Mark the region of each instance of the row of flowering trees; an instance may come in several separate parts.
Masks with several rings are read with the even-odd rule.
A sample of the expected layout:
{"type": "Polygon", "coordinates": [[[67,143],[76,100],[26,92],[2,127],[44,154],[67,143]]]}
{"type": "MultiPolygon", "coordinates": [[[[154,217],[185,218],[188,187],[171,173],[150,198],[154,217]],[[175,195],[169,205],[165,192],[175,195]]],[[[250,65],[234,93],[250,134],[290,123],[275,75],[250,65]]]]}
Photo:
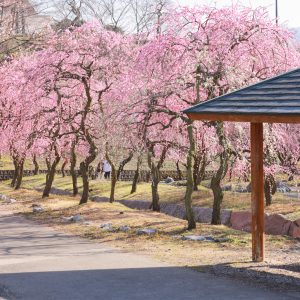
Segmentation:
{"type": "MultiPolygon", "coordinates": [[[[111,193],[110,200],[114,202],[114,193],[119,171],[134,155],[137,159],[137,179],[142,157],[146,154],[152,180],[152,208],[159,211],[159,200],[158,185],[161,179],[160,172],[166,159],[171,159],[185,165],[187,172],[187,183],[185,203],[189,229],[196,227],[192,207],[192,193],[203,178],[206,167],[210,165],[215,170],[211,182],[214,199],[212,224],[220,224],[220,210],[223,197],[221,182],[226,175],[247,178],[249,174],[249,131],[246,124],[225,124],[221,122],[193,122],[180,112],[187,107],[298,66],[299,62],[299,53],[290,32],[273,24],[263,9],[253,10],[236,6],[220,9],[205,6],[200,8],[179,8],[169,13],[146,38],[120,34],[105,29],[96,23],[87,23],[78,28],[72,28],[63,32],[50,33],[42,50],[24,54],[3,65],[0,70],[1,153],[10,153],[15,166],[15,177],[12,184],[16,189],[21,186],[25,158],[45,157],[48,170],[43,197],[49,195],[57,166],[61,160],[70,161],[74,193],[78,193],[76,168],[79,168],[83,183],[83,189],[80,204],[87,203],[89,192],[89,166],[100,157],[105,158],[112,164],[111,193]]],[[[291,175],[296,171],[299,158],[299,131],[295,125],[277,125],[265,126],[268,139],[266,162],[267,195],[271,193],[272,174],[280,168],[291,175]]]]}

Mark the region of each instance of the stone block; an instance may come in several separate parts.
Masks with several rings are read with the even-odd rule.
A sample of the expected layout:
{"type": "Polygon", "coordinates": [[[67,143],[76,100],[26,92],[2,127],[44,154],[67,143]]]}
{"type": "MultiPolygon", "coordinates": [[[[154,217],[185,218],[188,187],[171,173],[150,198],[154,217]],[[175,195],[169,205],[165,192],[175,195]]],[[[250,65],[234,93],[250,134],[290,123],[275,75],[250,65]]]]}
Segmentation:
{"type": "Polygon", "coordinates": [[[153,235],[157,233],[157,230],[152,228],[145,228],[143,229],[139,229],[137,230],[137,234],[142,235],[142,234],[149,235],[153,235]]]}
{"type": "Polygon", "coordinates": [[[296,224],[298,223],[292,222],[291,226],[290,226],[288,235],[294,238],[300,238],[300,226],[298,225],[296,224]]]}
{"type": "Polygon", "coordinates": [[[251,212],[245,211],[241,212],[233,212],[231,213],[230,222],[232,228],[235,229],[250,232],[251,230],[251,212]]]}
{"type": "Polygon", "coordinates": [[[292,221],[286,219],[283,215],[279,214],[273,214],[275,215],[270,215],[265,217],[265,233],[269,234],[278,235],[288,235],[290,227],[292,223],[292,221]]]}
{"type": "Polygon", "coordinates": [[[300,227],[300,219],[298,219],[294,221],[295,224],[300,227]]]}

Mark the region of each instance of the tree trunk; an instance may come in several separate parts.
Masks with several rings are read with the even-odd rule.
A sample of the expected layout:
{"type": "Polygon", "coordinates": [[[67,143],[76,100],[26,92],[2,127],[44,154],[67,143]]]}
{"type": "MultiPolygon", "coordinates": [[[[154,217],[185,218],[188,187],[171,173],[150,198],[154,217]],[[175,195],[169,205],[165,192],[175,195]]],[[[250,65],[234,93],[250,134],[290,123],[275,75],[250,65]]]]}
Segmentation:
{"type": "Polygon", "coordinates": [[[25,159],[21,159],[19,162],[18,175],[16,180],[16,184],[15,189],[16,190],[20,189],[22,181],[24,168],[24,163],[25,159]]]}
{"type": "Polygon", "coordinates": [[[203,179],[205,175],[206,161],[207,157],[206,156],[206,152],[205,147],[203,141],[202,142],[202,150],[198,149],[198,151],[197,152],[195,147],[195,152],[193,168],[194,189],[194,191],[198,191],[198,186],[201,182],[203,179]]]}
{"type": "Polygon", "coordinates": [[[155,162],[154,147],[154,145],[151,145],[150,149],[148,149],[148,160],[147,158],[148,164],[149,169],[150,167],[151,175],[151,180],[152,178],[151,184],[152,198],[152,202],[150,208],[154,211],[160,211],[158,185],[161,179],[161,176],[160,169],[162,166],[166,156],[167,151],[169,147],[165,146],[162,151],[158,162],[155,162]]]}
{"type": "MultiPolygon", "coordinates": [[[[118,178],[116,167],[110,156],[108,152],[106,152],[106,159],[110,165],[111,167],[111,172],[110,176],[111,182],[110,202],[111,203],[113,203],[115,200],[115,191],[116,185],[118,178]]],[[[124,161],[120,164],[122,165],[122,164],[124,161]]],[[[125,167],[125,164],[124,165],[125,167]]]]}
{"type": "Polygon", "coordinates": [[[221,224],[221,206],[223,198],[223,192],[221,186],[221,181],[225,176],[227,172],[228,168],[229,154],[229,149],[226,138],[224,133],[223,122],[216,122],[216,131],[220,146],[224,149],[220,155],[220,162],[219,167],[217,171],[213,176],[211,180],[211,188],[213,192],[214,197],[213,208],[212,219],[211,224],[216,225],[221,224]]]}
{"type": "Polygon", "coordinates": [[[194,186],[193,189],[194,191],[198,191],[199,190],[198,187],[197,182],[198,172],[200,164],[200,160],[199,157],[195,156],[194,158],[193,175],[194,186]]]}
{"type": "Polygon", "coordinates": [[[193,191],[198,191],[198,188],[197,181],[200,164],[200,157],[195,155],[194,159],[193,170],[193,191]]]}
{"type": "Polygon", "coordinates": [[[83,186],[83,191],[79,205],[87,203],[89,195],[89,178],[88,174],[89,168],[89,164],[88,166],[85,162],[81,162],[80,165],[80,169],[82,178],[83,186]]]}
{"type": "Polygon", "coordinates": [[[49,173],[51,168],[51,164],[50,159],[46,158],[45,160],[47,168],[47,175],[45,176],[48,176],[48,172],[49,173]]]}
{"type": "Polygon", "coordinates": [[[62,177],[65,177],[65,168],[68,162],[69,161],[65,160],[62,165],[61,169],[62,177]]]}
{"type": "Polygon", "coordinates": [[[38,163],[36,159],[36,155],[33,156],[34,171],[34,175],[37,175],[39,172],[39,167],[38,163]]]}
{"type": "Polygon", "coordinates": [[[89,165],[88,168],[88,175],[89,179],[94,179],[94,174],[95,174],[93,166],[89,165]]]}
{"type": "Polygon", "coordinates": [[[276,184],[276,182],[272,174],[269,174],[265,176],[264,186],[264,190],[265,196],[266,206],[270,206],[272,203],[272,195],[274,195],[277,189],[276,184]]]}
{"type": "Polygon", "coordinates": [[[201,163],[200,166],[197,178],[196,181],[197,179],[197,185],[199,185],[201,183],[205,176],[206,167],[207,163],[207,157],[206,152],[203,152],[202,155],[201,163]]]}
{"type": "Polygon", "coordinates": [[[146,171],[146,177],[145,175],[146,179],[146,182],[149,183],[151,178],[151,171],[146,171]]]}
{"type": "Polygon", "coordinates": [[[193,211],[192,204],[192,195],[194,188],[193,166],[194,161],[193,163],[194,158],[196,145],[194,137],[193,128],[193,121],[190,120],[187,128],[188,132],[189,141],[190,145],[189,150],[187,157],[187,183],[185,195],[185,204],[186,216],[188,223],[188,230],[190,230],[196,228],[196,224],[193,211]]]}
{"type": "Polygon", "coordinates": [[[117,178],[117,180],[119,180],[121,173],[124,169],[125,165],[129,163],[132,160],[133,156],[133,152],[130,152],[128,157],[123,160],[120,164],[118,168],[118,170],[116,174],[117,178]]]}
{"type": "Polygon", "coordinates": [[[140,155],[137,160],[137,164],[133,180],[132,185],[131,191],[130,194],[132,194],[136,192],[137,190],[137,183],[139,182],[140,174],[140,168],[142,161],[142,156],[140,155]]]}
{"type": "Polygon", "coordinates": [[[14,174],[11,182],[11,187],[15,187],[19,172],[19,160],[15,157],[13,157],[14,170],[14,174]]]}
{"type": "Polygon", "coordinates": [[[115,191],[117,180],[118,179],[117,176],[117,172],[114,164],[110,161],[111,167],[112,167],[111,176],[111,186],[110,199],[110,203],[113,203],[115,200],[115,191]]]}
{"type": "Polygon", "coordinates": [[[72,179],[73,191],[73,196],[76,196],[78,193],[77,174],[76,173],[76,162],[77,160],[75,150],[75,143],[72,143],[71,152],[70,170],[71,175],[72,179]]]}
{"type": "Polygon", "coordinates": [[[177,172],[178,180],[182,180],[183,178],[182,172],[179,165],[179,160],[177,160],[176,163],[176,168],[177,172]]]}
{"type": "Polygon", "coordinates": [[[160,170],[163,166],[164,160],[165,162],[167,152],[170,146],[171,145],[165,145],[160,155],[158,162],[156,163],[154,157],[155,159],[154,150],[154,144],[153,144],[148,151],[148,165],[151,171],[152,181],[151,185],[152,193],[152,203],[150,207],[151,207],[153,211],[160,211],[159,198],[158,189],[158,185],[161,179],[161,174],[160,170]]]}
{"type": "Polygon", "coordinates": [[[79,205],[87,203],[89,196],[89,167],[92,162],[96,159],[97,155],[97,148],[91,137],[88,134],[87,138],[90,146],[89,153],[89,154],[84,161],[80,163],[80,168],[83,184],[83,190],[81,199],[79,205]]]}
{"type": "Polygon", "coordinates": [[[55,156],[54,160],[51,165],[50,160],[47,160],[48,171],[46,177],[46,182],[42,197],[44,198],[49,196],[55,176],[56,168],[60,160],[60,157],[57,151],[56,146],[55,148],[55,156]]]}
{"type": "Polygon", "coordinates": [[[211,188],[213,192],[214,197],[213,206],[212,220],[211,223],[212,224],[216,225],[221,224],[221,204],[223,200],[223,192],[220,184],[221,180],[220,176],[214,175],[211,180],[211,188]]]}
{"type": "MultiPolygon", "coordinates": [[[[187,172],[187,183],[184,201],[185,201],[186,216],[188,223],[188,230],[196,228],[196,224],[193,211],[192,204],[192,194],[194,189],[197,189],[196,183],[193,176],[193,170],[194,160],[196,152],[196,142],[194,137],[193,120],[188,120],[187,124],[187,128],[189,140],[189,150],[187,156],[187,166],[186,164],[187,172]]],[[[201,77],[200,79],[201,70],[200,66],[197,66],[196,71],[195,85],[196,91],[196,97],[195,104],[200,103],[200,91],[201,77]]]]}
{"type": "Polygon", "coordinates": [[[151,169],[152,179],[151,185],[152,195],[152,202],[151,207],[153,211],[157,211],[158,212],[160,211],[159,198],[158,189],[158,185],[160,181],[160,172],[158,168],[154,166],[154,163],[151,169]]]}

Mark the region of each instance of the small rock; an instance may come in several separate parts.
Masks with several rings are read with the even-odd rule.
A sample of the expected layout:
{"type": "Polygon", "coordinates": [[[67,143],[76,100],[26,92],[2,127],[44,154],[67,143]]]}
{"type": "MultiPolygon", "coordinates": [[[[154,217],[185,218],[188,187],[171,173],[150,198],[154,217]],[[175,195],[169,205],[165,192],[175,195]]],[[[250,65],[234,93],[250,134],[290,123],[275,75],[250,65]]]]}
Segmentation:
{"type": "Polygon", "coordinates": [[[235,190],[235,192],[242,193],[247,193],[248,191],[246,187],[238,186],[237,186],[235,190]]]}
{"type": "Polygon", "coordinates": [[[5,195],[1,195],[1,200],[2,200],[7,203],[9,203],[9,198],[5,195]]]}
{"type": "Polygon", "coordinates": [[[184,240],[199,241],[204,241],[206,240],[205,236],[189,235],[185,236],[183,236],[182,239],[184,240]]]}
{"type": "Polygon", "coordinates": [[[277,191],[280,192],[284,193],[291,192],[291,188],[285,183],[283,182],[276,182],[277,191]]]}
{"type": "Polygon", "coordinates": [[[114,229],[112,225],[112,223],[105,223],[103,224],[102,224],[99,226],[102,230],[111,232],[115,230],[114,229]]]}
{"type": "Polygon", "coordinates": [[[180,180],[176,181],[175,180],[172,184],[171,182],[171,185],[178,186],[186,186],[187,185],[187,181],[185,180],[180,180]]]}
{"type": "Polygon", "coordinates": [[[180,235],[172,235],[171,237],[175,239],[182,239],[182,236],[180,235]]]}
{"type": "Polygon", "coordinates": [[[189,235],[187,236],[183,236],[182,239],[185,240],[199,241],[212,242],[216,242],[215,238],[212,236],[203,236],[199,235],[201,236],[195,235],[189,235]]]}
{"type": "Polygon", "coordinates": [[[63,216],[62,218],[64,221],[69,222],[73,221],[73,216],[67,217],[63,216]]]}
{"type": "Polygon", "coordinates": [[[42,212],[45,210],[41,207],[33,207],[33,212],[38,213],[42,212]]]}
{"type": "Polygon", "coordinates": [[[163,181],[168,184],[175,182],[174,181],[174,179],[172,177],[168,177],[163,181]]]}
{"type": "Polygon", "coordinates": [[[7,197],[5,201],[5,203],[10,204],[18,202],[14,199],[10,198],[7,197]]]}
{"type": "Polygon", "coordinates": [[[74,222],[78,222],[82,220],[80,219],[82,219],[80,214],[78,214],[74,216],[73,215],[72,220],[74,222]]]}
{"type": "Polygon", "coordinates": [[[124,232],[128,232],[131,228],[129,226],[123,225],[124,226],[120,226],[119,229],[120,231],[124,232]]]}
{"type": "Polygon", "coordinates": [[[99,227],[101,228],[108,227],[112,227],[112,223],[102,223],[104,224],[100,224],[99,227]]]}
{"type": "Polygon", "coordinates": [[[288,234],[294,238],[300,238],[300,226],[299,228],[298,223],[294,222],[293,222],[290,227],[289,230],[288,234]]]}
{"type": "Polygon", "coordinates": [[[214,237],[210,236],[203,236],[205,237],[205,241],[210,242],[215,242],[215,241],[214,237]]]}
{"type": "Polygon", "coordinates": [[[265,232],[269,234],[278,235],[288,235],[290,227],[292,223],[293,222],[285,218],[286,217],[280,214],[275,214],[273,215],[272,215],[265,217],[265,232]]]}
{"type": "Polygon", "coordinates": [[[141,235],[144,234],[149,235],[153,235],[158,232],[157,231],[156,229],[149,228],[145,228],[143,229],[139,229],[137,230],[137,234],[141,235]]]}
{"type": "Polygon", "coordinates": [[[223,191],[231,191],[232,189],[232,185],[224,185],[222,188],[223,191]]]}
{"type": "Polygon", "coordinates": [[[34,203],[30,206],[33,207],[41,207],[41,205],[36,203],[34,203]]]}

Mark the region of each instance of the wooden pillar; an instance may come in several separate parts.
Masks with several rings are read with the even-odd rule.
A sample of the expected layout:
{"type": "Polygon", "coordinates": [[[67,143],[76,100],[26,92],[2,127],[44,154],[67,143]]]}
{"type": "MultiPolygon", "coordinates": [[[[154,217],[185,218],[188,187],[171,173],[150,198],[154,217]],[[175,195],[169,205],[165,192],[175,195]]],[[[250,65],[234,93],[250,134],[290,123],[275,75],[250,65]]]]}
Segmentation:
{"type": "Polygon", "coordinates": [[[252,193],[251,197],[252,215],[252,259],[256,262],[260,262],[264,260],[264,184],[263,161],[263,123],[251,123],[251,173],[252,193]]]}

